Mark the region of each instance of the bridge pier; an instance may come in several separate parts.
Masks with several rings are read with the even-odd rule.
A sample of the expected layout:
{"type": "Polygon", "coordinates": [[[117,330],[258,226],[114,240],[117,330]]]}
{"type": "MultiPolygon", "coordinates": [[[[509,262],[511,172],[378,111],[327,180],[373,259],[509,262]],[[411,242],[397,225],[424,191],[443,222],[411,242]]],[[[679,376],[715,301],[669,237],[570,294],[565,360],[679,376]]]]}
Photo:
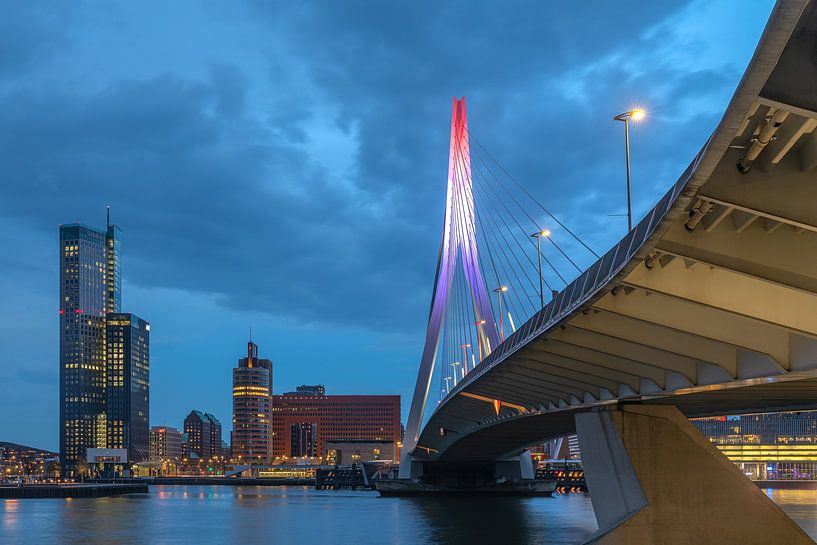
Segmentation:
{"type": "Polygon", "coordinates": [[[660,545],[740,544],[745,545],[768,545],[774,543],[793,545],[814,545],[814,541],[691,424],[677,408],[670,406],[621,405],[576,415],[576,422],[584,470],[599,529],[585,544],[610,545],[645,543],[660,545]]]}
{"type": "MultiPolygon", "coordinates": [[[[403,480],[435,486],[449,487],[464,492],[471,490],[479,489],[484,492],[483,488],[499,482],[520,482],[533,481],[535,477],[535,470],[530,451],[525,451],[521,455],[496,460],[492,462],[439,464],[433,462],[418,460],[408,455],[401,461],[399,478],[403,480]]],[[[504,493],[508,490],[499,490],[504,493]]]]}

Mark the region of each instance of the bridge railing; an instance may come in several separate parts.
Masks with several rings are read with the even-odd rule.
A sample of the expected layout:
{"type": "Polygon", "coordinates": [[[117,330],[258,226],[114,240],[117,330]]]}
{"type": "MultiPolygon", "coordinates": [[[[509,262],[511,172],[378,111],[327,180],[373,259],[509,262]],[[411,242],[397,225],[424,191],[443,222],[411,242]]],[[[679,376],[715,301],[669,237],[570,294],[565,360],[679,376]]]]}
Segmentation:
{"type": "Polygon", "coordinates": [[[503,360],[552,328],[604,288],[632,259],[653,234],[690,181],[711,142],[711,138],[696,156],[679,179],[631,231],[590,267],[577,277],[503,342],[489,355],[454,388],[437,408],[444,406],[446,401],[503,360]]]}

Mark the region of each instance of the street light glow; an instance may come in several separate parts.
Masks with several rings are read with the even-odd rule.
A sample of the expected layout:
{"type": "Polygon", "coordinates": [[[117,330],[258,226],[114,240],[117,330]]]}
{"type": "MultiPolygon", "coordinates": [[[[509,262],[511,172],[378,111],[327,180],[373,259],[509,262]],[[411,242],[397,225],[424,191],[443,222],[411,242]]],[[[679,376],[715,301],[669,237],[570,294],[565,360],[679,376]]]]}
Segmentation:
{"type": "Polygon", "coordinates": [[[643,119],[646,115],[646,113],[644,109],[637,108],[637,109],[632,110],[630,113],[630,118],[634,121],[639,121],[643,119]]]}

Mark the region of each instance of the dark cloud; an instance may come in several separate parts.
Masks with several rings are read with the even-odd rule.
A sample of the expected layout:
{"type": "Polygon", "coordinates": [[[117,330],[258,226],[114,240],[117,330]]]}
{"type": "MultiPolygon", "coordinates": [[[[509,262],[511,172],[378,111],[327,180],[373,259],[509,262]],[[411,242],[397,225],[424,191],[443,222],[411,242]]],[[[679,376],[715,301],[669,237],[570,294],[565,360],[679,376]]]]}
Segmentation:
{"type": "MultiPolygon", "coordinates": [[[[394,384],[410,386],[424,327],[443,213],[451,97],[467,95],[472,133],[529,189],[602,252],[623,229],[622,219],[609,217],[623,209],[621,127],[609,119],[638,99],[653,109],[653,120],[634,132],[633,147],[637,211],[646,211],[684,168],[715,123],[739,77],[768,11],[728,28],[730,41],[745,40],[742,57],[719,58],[717,47],[700,40],[691,16],[700,4],[649,2],[546,3],[542,2],[454,2],[375,3],[361,2],[239,3],[225,7],[194,2],[43,7],[29,2],[5,3],[0,23],[0,221],[14,229],[14,236],[0,237],[1,277],[13,305],[27,297],[12,286],[23,286],[37,297],[36,308],[24,307],[26,320],[54,310],[42,301],[56,300],[56,226],[70,221],[102,225],[105,204],[124,231],[124,284],[147,294],[151,289],[193,293],[229,309],[270,316],[304,328],[303,337],[315,338],[315,328],[364,331],[375,354],[354,364],[365,372],[379,367],[382,347],[401,343],[405,348],[394,384]]],[[[157,334],[155,358],[182,350],[157,334]]],[[[38,382],[47,364],[40,362],[35,370],[13,375],[23,382],[38,382]]],[[[27,349],[10,338],[5,370],[27,349]]],[[[50,345],[56,345],[56,326],[40,326],[50,345]]],[[[198,358],[208,358],[208,348],[196,347],[198,358]]],[[[159,323],[172,317],[148,316],[159,323]]]]}

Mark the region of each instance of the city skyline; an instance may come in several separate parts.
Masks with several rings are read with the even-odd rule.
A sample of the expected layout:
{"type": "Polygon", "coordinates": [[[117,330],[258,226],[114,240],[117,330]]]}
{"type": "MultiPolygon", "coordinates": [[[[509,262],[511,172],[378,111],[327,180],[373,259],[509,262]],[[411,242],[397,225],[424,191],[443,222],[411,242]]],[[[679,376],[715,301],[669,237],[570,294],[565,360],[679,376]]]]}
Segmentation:
{"type": "MultiPolygon", "coordinates": [[[[404,403],[410,398],[428,302],[444,189],[448,107],[451,95],[468,95],[472,129],[538,196],[565,195],[553,209],[573,226],[582,212],[591,215],[590,223],[579,227],[599,251],[621,235],[621,196],[622,161],[617,128],[608,118],[640,99],[656,111],[633,139],[636,216],[640,215],[686,162],[714,124],[756,42],[769,9],[752,9],[741,25],[711,22],[693,30],[690,20],[704,7],[700,3],[682,7],[634,9],[632,26],[642,33],[611,29],[608,38],[570,52],[587,71],[578,73],[538,45],[509,66],[497,59],[475,73],[474,58],[489,51],[487,44],[467,43],[460,59],[453,50],[456,39],[492,13],[459,22],[438,46],[447,56],[413,100],[388,85],[393,79],[370,82],[354,68],[354,59],[336,58],[342,74],[333,74],[321,54],[284,32],[279,39],[298,52],[295,61],[263,56],[231,35],[216,36],[230,53],[249,51],[252,58],[198,54],[192,64],[169,29],[157,29],[159,44],[180,46],[174,55],[150,68],[139,64],[125,77],[108,57],[89,54],[89,45],[76,35],[58,34],[27,58],[11,56],[17,72],[4,77],[2,91],[26,111],[50,114],[56,127],[20,129],[22,119],[7,111],[0,115],[3,134],[29,134],[31,139],[4,140],[3,168],[14,181],[5,187],[2,212],[6,235],[0,242],[5,261],[3,290],[12,312],[2,335],[4,353],[0,414],[9,415],[24,400],[32,406],[24,419],[0,416],[1,439],[56,450],[57,331],[55,225],[75,220],[97,225],[107,204],[124,231],[123,309],[149,317],[153,327],[151,424],[178,425],[189,407],[203,406],[192,394],[175,395],[175,384],[190,376],[214,403],[203,408],[229,423],[231,398],[225,385],[249,325],[276,365],[279,392],[303,383],[323,382],[335,393],[400,393],[404,403]],[[81,74],[97,68],[89,82],[69,81],[68,91],[31,91],[48,79],[34,65],[53,66],[67,60],[81,74]],[[541,180],[540,167],[580,140],[589,142],[573,156],[572,164],[597,165],[579,175],[562,169],[550,180],[541,180]],[[309,101],[286,104],[274,92],[275,67],[298,89],[298,74],[309,101]],[[342,107],[347,83],[384,112],[377,117],[361,101],[342,107]],[[109,145],[93,163],[81,159],[103,139],[109,145]],[[509,79],[522,84],[522,97],[499,93],[509,79]],[[650,53],[657,34],[677,48],[650,53]],[[139,106],[135,119],[124,119],[117,105],[139,106]],[[542,80],[548,71],[560,76],[563,88],[542,80]],[[63,150],[44,164],[36,160],[51,148],[63,150]],[[379,372],[386,361],[390,373],[348,373],[350,367],[379,372]],[[304,247],[316,249],[311,261],[297,257],[304,247]],[[733,49],[718,49],[724,32],[733,49]],[[129,161],[131,148],[148,160],[129,161]],[[209,155],[203,171],[190,166],[209,155]],[[668,61],[650,63],[651,56],[668,55],[668,61]],[[514,147],[502,142],[506,135],[516,135],[514,147]],[[33,359],[27,354],[31,345],[42,347],[33,359]],[[684,72],[694,59],[703,69],[684,72]],[[551,141],[554,122],[562,143],[551,141]],[[388,140],[396,126],[404,136],[388,140]],[[256,229],[259,218],[271,225],[256,229]],[[60,131],[78,131],[68,139],[60,131]],[[322,344],[307,342],[319,334],[322,344]]],[[[396,52],[382,61],[418,67],[429,51],[408,51],[400,36],[366,35],[360,39],[387,40],[396,52]]],[[[44,14],[20,8],[17,27],[37,38],[49,24],[44,14]]],[[[262,34],[251,20],[255,7],[235,11],[256,46],[262,34]]],[[[324,23],[334,13],[283,14],[299,24],[324,23]]],[[[220,15],[187,6],[196,22],[210,23],[220,15]]],[[[335,30],[353,38],[357,25],[341,17],[335,30]]],[[[122,28],[129,38],[145,38],[136,20],[122,28]]],[[[707,22],[729,11],[720,3],[709,7],[707,22]]],[[[451,13],[434,11],[430,22],[449,21],[451,13]]],[[[497,30],[485,42],[499,43],[509,35],[497,30]]],[[[127,15],[122,6],[103,18],[127,15]]],[[[540,27],[517,29],[528,38],[540,27]]],[[[77,27],[90,24],[78,14],[77,27]]]]}

